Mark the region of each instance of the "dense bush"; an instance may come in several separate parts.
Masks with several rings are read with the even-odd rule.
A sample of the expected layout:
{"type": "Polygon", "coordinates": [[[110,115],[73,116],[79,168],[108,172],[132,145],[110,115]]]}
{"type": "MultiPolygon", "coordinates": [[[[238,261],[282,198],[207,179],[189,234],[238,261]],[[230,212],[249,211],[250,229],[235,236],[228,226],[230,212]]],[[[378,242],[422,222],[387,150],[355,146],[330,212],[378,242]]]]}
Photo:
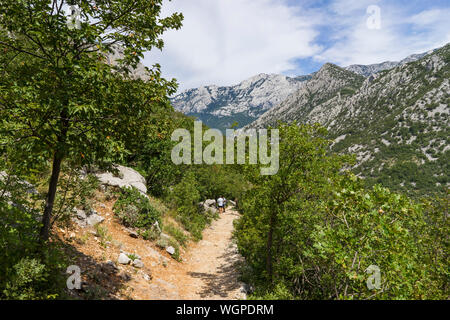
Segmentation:
{"type": "Polygon", "coordinates": [[[40,248],[38,239],[40,223],[37,222],[34,215],[19,208],[11,205],[0,199],[0,299],[8,299],[21,300],[62,298],[64,294],[64,280],[62,272],[67,264],[65,262],[61,252],[56,243],[48,244],[45,248],[40,248]]]}
{"type": "Polygon", "coordinates": [[[328,142],[322,138],[325,132],[317,126],[280,126],[280,170],[276,176],[259,176],[258,169],[249,166],[246,172],[254,187],[243,198],[243,216],[235,227],[239,250],[246,259],[250,271],[245,274],[246,280],[254,284],[256,289],[255,298],[346,299],[414,299],[447,298],[448,261],[444,254],[448,248],[448,223],[434,206],[429,206],[427,215],[423,207],[404,196],[392,192],[379,186],[367,190],[361,180],[342,170],[343,160],[326,153],[328,142]],[[381,271],[381,282],[379,288],[374,290],[368,288],[367,281],[370,275],[365,272],[370,265],[376,265],[381,271]],[[433,228],[430,221],[434,221],[433,228]]]}
{"type": "Polygon", "coordinates": [[[182,223],[185,229],[190,232],[194,239],[199,241],[202,237],[202,232],[206,226],[210,223],[214,217],[210,212],[200,212],[198,204],[200,200],[199,186],[193,173],[192,172],[188,172],[179,184],[174,186],[171,195],[172,199],[172,203],[176,209],[177,215],[177,220],[182,223]]]}
{"type": "Polygon", "coordinates": [[[152,228],[153,224],[157,221],[161,226],[161,214],[150,203],[150,201],[135,188],[122,188],[120,195],[113,208],[115,214],[124,226],[141,229],[144,231],[152,228]]]}

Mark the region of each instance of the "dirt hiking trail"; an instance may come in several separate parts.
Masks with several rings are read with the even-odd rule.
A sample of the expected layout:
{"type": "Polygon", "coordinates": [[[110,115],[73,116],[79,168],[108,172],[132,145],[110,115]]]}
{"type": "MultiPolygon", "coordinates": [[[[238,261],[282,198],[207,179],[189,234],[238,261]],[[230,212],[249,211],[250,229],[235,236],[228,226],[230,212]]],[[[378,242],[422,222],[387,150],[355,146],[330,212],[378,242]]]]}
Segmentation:
{"type": "Polygon", "coordinates": [[[88,291],[97,292],[89,289],[101,287],[105,294],[93,296],[93,299],[172,300],[196,300],[211,299],[218,300],[222,299],[231,300],[246,299],[243,283],[239,281],[238,265],[243,261],[232,238],[234,227],[233,222],[241,216],[237,212],[229,208],[215,220],[203,232],[203,239],[197,243],[191,242],[184,248],[180,248],[181,262],[174,260],[166,250],[160,248],[156,244],[135,236],[130,236],[129,230],[123,226],[114,218],[113,207],[114,201],[109,201],[97,208],[98,214],[105,218],[102,226],[110,237],[109,241],[105,240],[103,244],[96,231],[92,229],[76,229],[75,232],[59,230],[60,237],[72,245],[75,253],[72,253],[74,263],[84,270],[83,279],[87,284],[88,291]],[[143,267],[136,268],[129,264],[125,265],[117,263],[118,257],[122,250],[139,255],[143,263],[143,267]],[[117,270],[112,270],[107,261],[113,264],[117,270]]]}
{"type": "Polygon", "coordinates": [[[233,221],[240,217],[236,211],[229,209],[203,231],[203,239],[197,243],[191,244],[183,255],[183,261],[179,263],[171,261],[170,265],[163,269],[154,270],[150,288],[135,288],[133,298],[148,299],[160,299],[202,300],[206,299],[217,300],[227,300],[246,299],[243,290],[243,283],[239,281],[239,274],[236,268],[242,259],[232,238],[232,233],[234,229],[233,221]]]}

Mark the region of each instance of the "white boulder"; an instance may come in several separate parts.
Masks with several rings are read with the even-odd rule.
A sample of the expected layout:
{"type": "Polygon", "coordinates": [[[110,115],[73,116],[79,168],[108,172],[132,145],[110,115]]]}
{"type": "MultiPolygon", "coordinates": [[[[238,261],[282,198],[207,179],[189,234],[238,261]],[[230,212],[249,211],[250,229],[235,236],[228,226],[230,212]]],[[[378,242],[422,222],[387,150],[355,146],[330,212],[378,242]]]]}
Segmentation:
{"type": "Polygon", "coordinates": [[[145,178],[139,173],[135,170],[131,168],[119,165],[115,166],[119,173],[119,176],[115,176],[110,172],[99,173],[95,175],[99,180],[102,185],[114,186],[120,188],[125,187],[134,187],[145,196],[147,192],[146,182],[145,178]]]}
{"type": "Polygon", "coordinates": [[[175,248],[171,246],[170,246],[166,248],[166,251],[171,255],[175,254],[175,248]]]}
{"type": "Polygon", "coordinates": [[[118,263],[121,264],[128,265],[131,261],[131,259],[124,253],[120,253],[119,257],[118,258],[118,263]]]}

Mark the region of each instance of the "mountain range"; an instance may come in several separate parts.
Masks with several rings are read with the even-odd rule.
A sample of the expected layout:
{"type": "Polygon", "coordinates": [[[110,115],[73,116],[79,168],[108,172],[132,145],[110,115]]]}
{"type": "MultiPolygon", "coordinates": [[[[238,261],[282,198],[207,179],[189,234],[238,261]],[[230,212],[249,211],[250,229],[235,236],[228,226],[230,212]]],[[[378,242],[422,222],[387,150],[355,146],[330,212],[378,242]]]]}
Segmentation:
{"type": "MultiPolygon", "coordinates": [[[[236,85],[230,86],[221,86],[211,85],[187,90],[173,97],[172,102],[175,109],[200,120],[208,126],[219,129],[223,131],[234,124],[234,128],[241,128],[257,119],[264,113],[285,100],[293,93],[300,89],[306,80],[310,80],[317,72],[307,75],[292,77],[276,74],[260,74],[252,77],[236,85]]],[[[363,65],[349,65],[345,69],[366,77],[381,71],[394,68],[396,66],[420,59],[428,53],[410,55],[401,61],[395,62],[387,61],[379,64],[363,65]]]]}
{"type": "Polygon", "coordinates": [[[211,86],[188,90],[173,99],[175,108],[189,115],[195,116],[211,127],[222,129],[229,127],[234,121],[239,122],[240,131],[256,128],[265,128],[276,125],[278,121],[289,123],[295,121],[299,123],[320,123],[328,129],[329,137],[333,141],[332,150],[339,153],[356,154],[356,162],[352,170],[371,184],[380,183],[393,189],[419,195],[445,191],[449,187],[450,139],[449,121],[450,89],[449,79],[450,43],[443,47],[423,54],[412,55],[398,62],[387,62],[371,65],[354,65],[343,68],[330,63],[324,64],[320,70],[310,75],[294,78],[277,75],[259,75],[249,79],[236,86],[228,87],[211,86]]]}
{"type": "Polygon", "coordinates": [[[329,138],[333,140],[332,150],[339,153],[356,154],[356,162],[353,171],[373,184],[380,183],[394,189],[417,194],[444,192],[450,184],[448,174],[450,170],[450,128],[449,124],[450,102],[450,66],[450,43],[443,47],[423,56],[417,60],[400,64],[391,69],[381,71],[366,77],[332,64],[326,64],[297,91],[282,102],[242,129],[263,128],[276,125],[278,121],[288,123],[295,121],[302,123],[320,123],[328,129],[329,138]]]}
{"type": "Polygon", "coordinates": [[[213,85],[188,90],[176,96],[172,99],[172,103],[175,109],[182,112],[187,115],[193,116],[197,118],[207,125],[211,127],[223,130],[230,127],[236,122],[239,128],[255,120],[266,111],[270,109],[283,101],[291,94],[298,90],[306,80],[311,79],[310,75],[297,77],[293,78],[282,75],[272,74],[259,74],[236,85],[221,87],[213,85]]]}

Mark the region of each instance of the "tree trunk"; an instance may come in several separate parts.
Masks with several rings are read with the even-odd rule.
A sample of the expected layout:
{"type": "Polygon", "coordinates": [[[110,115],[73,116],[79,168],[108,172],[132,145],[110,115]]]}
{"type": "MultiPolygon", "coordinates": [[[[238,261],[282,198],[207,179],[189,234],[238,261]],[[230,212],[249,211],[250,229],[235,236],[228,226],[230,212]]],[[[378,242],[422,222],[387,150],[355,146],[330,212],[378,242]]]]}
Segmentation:
{"type": "Polygon", "coordinates": [[[48,240],[49,236],[51,217],[55,200],[58,182],[61,169],[61,164],[63,158],[57,150],[53,158],[52,172],[50,180],[48,192],[47,194],[45,208],[43,218],[43,226],[40,232],[40,238],[43,243],[48,240]]]}

